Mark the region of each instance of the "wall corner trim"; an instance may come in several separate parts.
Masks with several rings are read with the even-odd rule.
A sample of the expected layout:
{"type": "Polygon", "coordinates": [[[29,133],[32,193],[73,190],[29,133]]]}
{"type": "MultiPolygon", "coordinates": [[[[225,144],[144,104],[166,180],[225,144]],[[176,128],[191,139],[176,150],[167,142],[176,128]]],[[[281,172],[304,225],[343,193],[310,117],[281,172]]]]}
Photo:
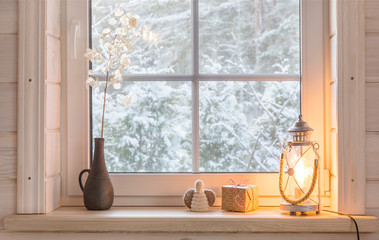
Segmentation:
{"type": "Polygon", "coordinates": [[[338,119],[337,121],[338,129],[338,210],[350,214],[365,214],[365,186],[366,182],[365,155],[365,20],[364,1],[350,1],[337,1],[337,31],[338,45],[337,49],[338,53],[338,82],[337,93],[338,119]]]}
{"type": "Polygon", "coordinates": [[[45,55],[45,1],[33,0],[18,0],[18,25],[19,29],[18,52],[18,102],[17,131],[18,135],[17,150],[17,213],[45,213],[45,189],[44,176],[45,172],[44,165],[44,109],[45,55]]]}

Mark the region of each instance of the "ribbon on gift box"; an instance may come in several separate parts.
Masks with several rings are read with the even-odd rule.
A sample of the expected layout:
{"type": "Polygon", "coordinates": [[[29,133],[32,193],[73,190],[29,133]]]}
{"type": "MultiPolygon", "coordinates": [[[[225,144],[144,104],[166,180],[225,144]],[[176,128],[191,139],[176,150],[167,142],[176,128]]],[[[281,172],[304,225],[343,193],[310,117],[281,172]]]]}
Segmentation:
{"type": "Polygon", "coordinates": [[[232,183],[229,185],[232,185],[236,187],[244,187],[249,186],[249,185],[242,183],[235,183],[233,179],[229,179],[229,181],[232,183]]]}

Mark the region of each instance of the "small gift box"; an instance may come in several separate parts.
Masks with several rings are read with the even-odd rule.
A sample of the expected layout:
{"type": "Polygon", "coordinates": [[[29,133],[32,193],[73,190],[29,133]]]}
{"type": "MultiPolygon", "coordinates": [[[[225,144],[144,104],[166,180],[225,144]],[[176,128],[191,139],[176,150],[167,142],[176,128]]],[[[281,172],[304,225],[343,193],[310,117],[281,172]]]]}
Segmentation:
{"type": "Polygon", "coordinates": [[[226,185],[222,187],[222,209],[225,210],[230,211],[247,212],[255,210],[258,208],[258,187],[255,185],[248,185],[235,184],[231,185],[226,185]]]}

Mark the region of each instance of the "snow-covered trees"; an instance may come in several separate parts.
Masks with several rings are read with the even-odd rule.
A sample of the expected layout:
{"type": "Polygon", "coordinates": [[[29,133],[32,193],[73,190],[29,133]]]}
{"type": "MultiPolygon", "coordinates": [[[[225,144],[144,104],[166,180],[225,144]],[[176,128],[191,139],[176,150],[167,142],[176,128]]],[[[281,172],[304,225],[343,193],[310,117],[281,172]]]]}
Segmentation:
{"type": "MultiPolygon", "coordinates": [[[[229,81],[203,81],[199,82],[200,171],[207,172],[276,171],[282,143],[288,139],[286,131],[296,119],[299,112],[299,85],[297,81],[234,81],[232,75],[229,81]]],[[[130,94],[133,102],[126,108],[122,102],[122,93],[110,90],[104,129],[106,159],[110,171],[121,172],[192,172],[192,81],[150,81],[130,82],[125,76],[121,92],[130,94]]],[[[261,74],[272,75],[275,80],[275,74],[299,74],[299,4],[297,0],[199,0],[199,74],[261,74]]],[[[192,39],[191,0],[159,0],[155,1],[141,0],[92,0],[92,45],[98,44],[97,31],[108,16],[119,5],[129,12],[134,12],[139,16],[137,29],[145,33],[145,41],[141,38],[136,40],[129,54],[131,61],[128,73],[159,74],[192,74],[192,39]]],[[[93,90],[92,99],[93,135],[98,137],[100,128],[102,91],[101,87],[93,90]]],[[[93,65],[94,71],[98,73],[101,66],[93,65]]]]}

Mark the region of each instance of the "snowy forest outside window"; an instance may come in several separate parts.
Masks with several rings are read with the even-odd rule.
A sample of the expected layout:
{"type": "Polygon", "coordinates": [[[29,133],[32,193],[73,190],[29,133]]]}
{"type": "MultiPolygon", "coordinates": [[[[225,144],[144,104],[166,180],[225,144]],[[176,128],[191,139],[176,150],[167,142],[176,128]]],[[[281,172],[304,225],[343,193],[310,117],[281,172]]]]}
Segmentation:
{"type": "MultiPolygon", "coordinates": [[[[137,28],[151,30],[153,41],[147,42],[139,39],[134,42],[130,53],[131,65],[124,77],[121,91],[109,88],[104,132],[106,160],[109,172],[152,172],[156,173],[227,172],[274,172],[278,170],[278,160],[283,142],[288,139],[286,131],[293,123],[299,114],[300,74],[299,0],[91,0],[91,44],[100,47],[98,35],[107,23],[108,16],[119,6],[138,15],[137,28]],[[130,93],[133,102],[127,108],[123,105],[120,93],[130,93]]],[[[92,90],[92,131],[94,137],[100,136],[103,85],[92,90]]],[[[92,65],[93,70],[101,81],[105,79],[100,65],[92,65]]]]}

